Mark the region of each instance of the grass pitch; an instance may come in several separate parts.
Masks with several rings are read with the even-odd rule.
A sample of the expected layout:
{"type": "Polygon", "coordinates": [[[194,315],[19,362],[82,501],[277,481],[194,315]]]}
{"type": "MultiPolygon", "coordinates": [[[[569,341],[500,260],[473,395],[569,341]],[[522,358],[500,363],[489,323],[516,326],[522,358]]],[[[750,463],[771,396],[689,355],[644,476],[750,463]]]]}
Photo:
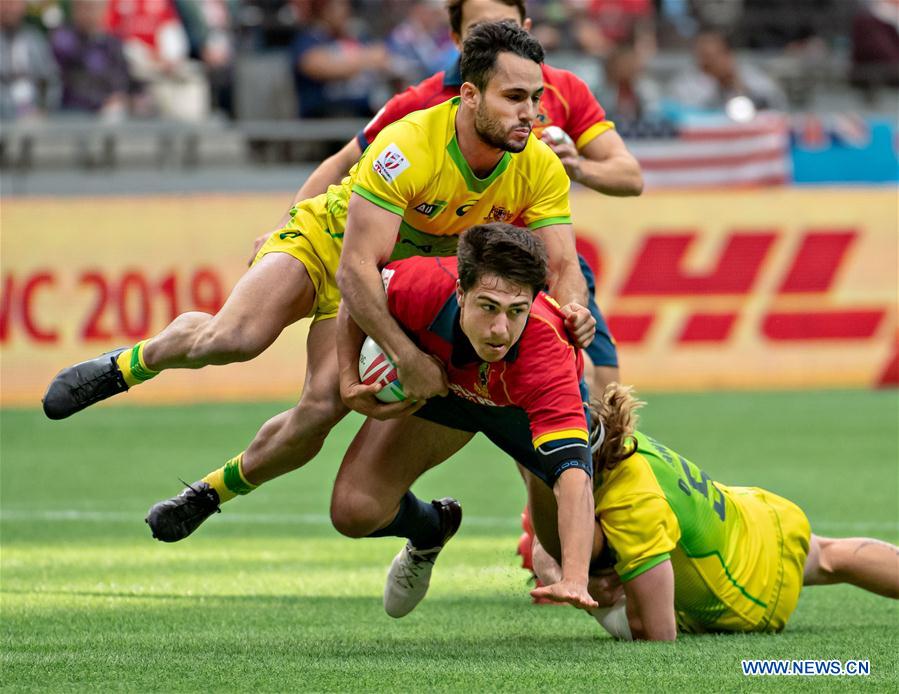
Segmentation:
{"type": "MultiPolygon", "coordinates": [[[[340,456],[360,420],[350,417],[333,433],[320,457],[307,467],[229,504],[188,540],[171,546],[152,541],[142,518],[150,504],[178,491],[177,477],[192,481],[243,448],[260,423],[279,409],[279,405],[208,405],[180,408],[136,408],[111,404],[55,423],[35,411],[3,410],[0,491],[2,645],[0,687],[14,691],[573,691],[896,690],[899,685],[899,610],[897,604],[844,586],[807,589],[784,634],[684,637],[675,644],[614,643],[587,615],[566,607],[531,607],[514,551],[524,493],[513,464],[481,438],[421,480],[414,490],[421,497],[457,495],[466,511],[462,529],[438,561],[428,598],[409,617],[393,621],[382,612],[381,593],[387,565],[402,543],[399,539],[351,540],[337,535],[327,519],[329,494],[340,456]],[[870,677],[742,677],[739,661],[748,658],[871,660],[870,677]]],[[[851,392],[649,395],[642,429],[671,445],[724,483],[761,485],[800,503],[818,534],[899,539],[899,415],[896,392],[851,392]]]]}

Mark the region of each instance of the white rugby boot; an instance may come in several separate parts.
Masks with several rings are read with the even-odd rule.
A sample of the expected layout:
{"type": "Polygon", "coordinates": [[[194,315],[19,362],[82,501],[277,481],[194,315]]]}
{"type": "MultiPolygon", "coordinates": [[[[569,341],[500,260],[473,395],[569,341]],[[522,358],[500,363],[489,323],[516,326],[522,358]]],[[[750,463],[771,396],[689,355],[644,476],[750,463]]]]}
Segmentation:
{"type": "Polygon", "coordinates": [[[431,548],[417,549],[409,541],[395,557],[388,572],[383,598],[384,608],[388,615],[394,618],[403,617],[413,610],[421,601],[427,592],[434,563],[441,550],[456,532],[461,524],[462,512],[459,502],[451,498],[431,501],[440,514],[443,539],[441,544],[431,548]]]}

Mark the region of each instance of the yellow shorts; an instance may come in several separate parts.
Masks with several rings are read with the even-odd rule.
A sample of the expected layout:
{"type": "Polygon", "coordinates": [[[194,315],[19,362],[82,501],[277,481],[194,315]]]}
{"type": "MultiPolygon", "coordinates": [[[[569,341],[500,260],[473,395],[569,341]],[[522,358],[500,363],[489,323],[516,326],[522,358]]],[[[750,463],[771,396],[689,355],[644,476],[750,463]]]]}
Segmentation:
{"type": "Polygon", "coordinates": [[[332,234],[327,227],[327,218],[323,195],[300,203],[291,210],[292,219],[284,228],[273,233],[260,249],[254,259],[254,264],[269,253],[287,253],[301,262],[306,269],[313,283],[316,294],[314,304],[307,317],[313,317],[314,322],[336,317],[340,301],[340,294],[336,281],[336,274],[343,242],[343,234],[332,234]]]}
{"type": "Polygon", "coordinates": [[[760,488],[721,487],[740,513],[732,515],[733,535],[731,541],[737,544],[738,552],[730,566],[731,573],[721,567],[721,558],[716,555],[690,559],[675,565],[675,581],[683,586],[694,586],[695,595],[701,596],[707,590],[709,614],[692,611],[687,607],[677,611],[678,628],[689,633],[716,632],[780,632],[797,606],[803,583],[804,566],[809,550],[811,532],[808,520],[800,508],[786,499],[760,488]]]}
{"type": "Polygon", "coordinates": [[[811,530],[808,519],[802,510],[793,502],[765,490],[758,489],[760,496],[773,512],[779,525],[780,542],[779,546],[782,569],[780,587],[775,606],[766,630],[778,632],[783,629],[797,605],[803,584],[804,568],[810,547],[811,530]]]}
{"type": "Polygon", "coordinates": [[[745,630],[751,631],[780,632],[797,606],[803,583],[804,567],[810,546],[811,531],[809,522],[803,511],[793,502],[761,488],[731,488],[731,490],[741,492],[740,499],[743,512],[761,541],[755,561],[758,571],[747,585],[764,597],[767,607],[761,620],[745,630]]]}

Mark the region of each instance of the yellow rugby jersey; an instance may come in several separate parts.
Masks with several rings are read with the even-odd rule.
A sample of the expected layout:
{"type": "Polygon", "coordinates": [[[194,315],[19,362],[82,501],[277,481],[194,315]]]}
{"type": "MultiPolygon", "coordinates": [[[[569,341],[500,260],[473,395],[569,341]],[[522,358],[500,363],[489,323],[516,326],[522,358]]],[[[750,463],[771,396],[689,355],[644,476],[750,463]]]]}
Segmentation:
{"type": "Polygon", "coordinates": [[[456,139],[454,121],[461,100],[457,97],[432,108],[412,113],[382,130],[341,184],[330,188],[327,193],[328,226],[333,236],[342,236],[345,227],[346,209],[351,191],[402,217],[399,239],[392,259],[421,255],[453,255],[456,250],[457,236],[468,227],[481,223],[521,221],[531,229],[571,222],[568,194],[570,181],[560,160],[545,143],[532,135],[523,151],[515,154],[506,152],[490,175],[482,179],[475,175],[462,155],[456,139]]]}
{"type": "Polygon", "coordinates": [[[616,558],[615,569],[625,582],[670,558],[675,578],[675,610],[679,630],[686,632],[717,631],[772,631],[782,629],[797,602],[810,530],[804,515],[794,504],[757,488],[727,487],[711,480],[708,475],[686,459],[649,436],[636,433],[636,453],[610,471],[604,471],[595,493],[596,511],[608,543],[616,558]]]}

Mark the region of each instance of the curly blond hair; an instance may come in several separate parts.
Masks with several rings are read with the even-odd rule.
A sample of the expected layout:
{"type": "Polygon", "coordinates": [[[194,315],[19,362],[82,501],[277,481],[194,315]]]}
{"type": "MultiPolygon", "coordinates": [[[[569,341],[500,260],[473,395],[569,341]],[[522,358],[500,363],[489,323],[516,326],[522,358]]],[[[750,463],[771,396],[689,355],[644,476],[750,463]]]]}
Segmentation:
{"type": "Polygon", "coordinates": [[[638,409],[646,404],[636,398],[634,388],[617,383],[610,383],[605,389],[600,400],[592,399],[589,406],[591,418],[594,422],[602,422],[605,429],[605,435],[601,446],[594,454],[594,469],[596,473],[614,468],[619,463],[632,455],[635,449],[633,438],[639,421],[638,409]]]}

